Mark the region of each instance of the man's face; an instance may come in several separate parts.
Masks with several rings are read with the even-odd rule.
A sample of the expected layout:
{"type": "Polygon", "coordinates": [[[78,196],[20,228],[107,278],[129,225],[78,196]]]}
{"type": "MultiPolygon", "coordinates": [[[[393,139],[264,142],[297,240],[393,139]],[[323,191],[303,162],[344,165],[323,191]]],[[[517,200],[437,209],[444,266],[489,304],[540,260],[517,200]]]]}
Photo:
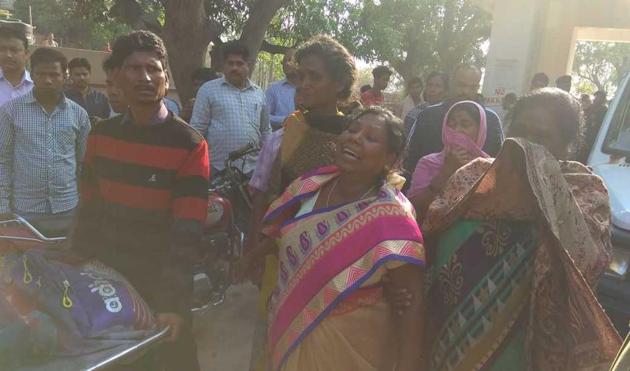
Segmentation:
{"type": "Polygon", "coordinates": [[[116,113],[124,113],[127,109],[127,105],[124,99],[122,91],[115,85],[114,80],[114,74],[113,70],[106,73],[106,92],[108,99],[113,111],[116,113]]]}
{"type": "Polygon", "coordinates": [[[424,95],[425,100],[430,104],[435,104],[440,102],[444,100],[447,90],[444,79],[439,76],[435,76],[428,80],[424,95]]]}
{"type": "Polygon", "coordinates": [[[283,58],[282,65],[285,76],[290,77],[295,76],[297,72],[297,69],[294,63],[294,59],[295,51],[296,50],[290,49],[288,50],[287,50],[283,58]]]}
{"type": "Polygon", "coordinates": [[[73,83],[73,87],[78,90],[84,90],[89,87],[91,74],[87,68],[83,67],[75,67],[70,70],[70,77],[73,83]]]}
{"type": "Polygon", "coordinates": [[[409,86],[409,95],[415,99],[417,99],[421,96],[423,88],[423,85],[420,83],[414,83],[409,86]]]}
{"type": "Polygon", "coordinates": [[[129,106],[153,105],[161,101],[166,95],[169,85],[168,75],[162,62],[154,52],[135,52],[126,58],[120,70],[116,73],[116,77],[114,83],[120,90],[123,94],[124,99],[129,106]]]}
{"type": "Polygon", "coordinates": [[[238,87],[243,86],[248,78],[249,74],[249,66],[246,60],[240,55],[231,54],[226,56],[224,63],[223,70],[225,77],[229,83],[233,85],[238,87]]]}
{"type": "Polygon", "coordinates": [[[65,72],[59,62],[55,62],[53,63],[40,63],[35,66],[32,71],[32,77],[37,95],[48,97],[53,97],[62,94],[64,86],[65,72]]]}
{"type": "Polygon", "coordinates": [[[475,69],[467,68],[461,68],[454,74],[451,86],[450,98],[455,102],[466,100],[476,101],[478,97],[478,92],[480,87],[481,73],[475,69]]]}
{"type": "Polygon", "coordinates": [[[381,91],[386,89],[389,83],[390,77],[390,75],[385,74],[374,78],[374,88],[381,91]]]}
{"type": "Polygon", "coordinates": [[[0,38],[0,66],[3,71],[20,72],[24,71],[28,57],[28,52],[21,40],[14,38],[0,38]]]}

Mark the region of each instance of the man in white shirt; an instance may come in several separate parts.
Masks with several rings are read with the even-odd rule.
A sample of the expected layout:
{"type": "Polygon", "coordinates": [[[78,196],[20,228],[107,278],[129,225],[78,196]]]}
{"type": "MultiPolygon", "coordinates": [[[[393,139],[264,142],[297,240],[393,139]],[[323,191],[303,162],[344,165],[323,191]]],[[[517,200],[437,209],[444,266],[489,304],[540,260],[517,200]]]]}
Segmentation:
{"type": "Polygon", "coordinates": [[[24,33],[12,28],[4,27],[0,27],[0,106],[15,98],[19,97],[31,91],[33,84],[29,73],[25,68],[28,58],[28,41],[24,33]]]}

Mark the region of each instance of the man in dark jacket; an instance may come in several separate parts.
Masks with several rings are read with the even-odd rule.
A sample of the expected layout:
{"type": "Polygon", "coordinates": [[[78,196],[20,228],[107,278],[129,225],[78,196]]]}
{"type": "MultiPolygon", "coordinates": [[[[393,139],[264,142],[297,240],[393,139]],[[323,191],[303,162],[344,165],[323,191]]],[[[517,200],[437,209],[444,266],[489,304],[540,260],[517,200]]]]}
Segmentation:
{"type": "MultiPolygon", "coordinates": [[[[466,100],[478,101],[478,92],[480,87],[481,71],[475,66],[463,63],[454,70],[449,89],[449,97],[442,103],[431,106],[422,111],[409,135],[406,157],[403,164],[409,178],[414,170],[419,159],[429,154],[439,152],[443,150],[442,137],[442,131],[443,121],[448,111],[453,104],[466,100]]],[[[487,123],[487,136],[484,151],[493,157],[499,152],[504,138],[500,120],[498,116],[494,111],[486,109],[487,123]]]]}

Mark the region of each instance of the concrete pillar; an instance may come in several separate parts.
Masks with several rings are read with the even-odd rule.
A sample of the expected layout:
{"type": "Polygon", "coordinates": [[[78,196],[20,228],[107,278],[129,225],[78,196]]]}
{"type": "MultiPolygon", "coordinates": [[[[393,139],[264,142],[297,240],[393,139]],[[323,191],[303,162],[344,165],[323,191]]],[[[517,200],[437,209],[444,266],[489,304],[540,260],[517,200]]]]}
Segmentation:
{"type": "Polygon", "coordinates": [[[576,35],[577,30],[576,23],[581,9],[575,0],[565,0],[561,1],[552,1],[547,4],[546,14],[541,32],[542,36],[540,40],[539,53],[535,67],[538,71],[548,73],[552,86],[556,78],[563,75],[570,74],[572,67],[577,40],[576,35]]]}
{"type": "Polygon", "coordinates": [[[487,105],[493,108],[499,108],[504,95],[511,92],[521,95],[527,91],[531,77],[531,71],[538,52],[540,21],[545,17],[540,15],[544,10],[543,4],[546,0],[514,0],[510,1],[498,1],[494,2],[492,11],[493,15],[493,23],[484,79],[483,90],[487,105]]]}

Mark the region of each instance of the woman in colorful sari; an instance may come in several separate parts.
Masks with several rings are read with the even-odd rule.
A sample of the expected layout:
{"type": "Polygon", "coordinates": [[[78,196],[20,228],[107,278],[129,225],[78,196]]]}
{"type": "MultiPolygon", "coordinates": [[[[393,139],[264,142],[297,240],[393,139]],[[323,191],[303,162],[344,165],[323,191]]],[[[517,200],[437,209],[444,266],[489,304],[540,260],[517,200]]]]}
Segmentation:
{"type": "Polygon", "coordinates": [[[571,142],[577,138],[580,119],[580,106],[572,96],[557,89],[541,89],[523,98],[516,104],[510,134],[522,138],[507,140],[496,160],[479,158],[459,169],[450,179],[441,193],[431,205],[423,225],[425,232],[437,242],[429,248],[432,264],[427,280],[432,283],[429,289],[428,340],[431,344],[430,369],[436,371],[457,370],[607,370],[621,343],[618,335],[591,291],[607,264],[610,241],[608,196],[601,179],[579,163],[565,161],[571,142]]]}
{"type": "Polygon", "coordinates": [[[443,121],[442,138],[444,148],[441,152],[427,155],[419,160],[414,171],[410,188],[407,193],[416,210],[420,219],[422,219],[429,206],[454,172],[461,167],[477,157],[489,157],[482,149],[485,143],[487,131],[486,124],[486,110],[477,103],[472,101],[462,101],[453,105],[447,113],[443,121]]]}
{"type": "Polygon", "coordinates": [[[321,168],[294,181],[270,208],[264,220],[266,227],[264,232],[279,248],[279,271],[277,285],[270,304],[269,351],[272,370],[295,371],[318,371],[341,370],[347,371],[422,370],[422,356],[416,346],[422,343],[423,325],[423,268],[425,260],[422,237],[409,202],[398,190],[399,178],[392,171],[399,162],[405,143],[402,124],[393,114],[380,108],[370,108],[359,112],[339,138],[335,166],[321,168]],[[387,273],[396,286],[401,285],[411,294],[410,303],[411,309],[401,316],[394,315],[390,306],[383,298],[382,278],[387,273]]]}
{"type": "MultiPolygon", "coordinates": [[[[301,108],[286,119],[281,129],[274,132],[262,149],[258,162],[250,183],[254,201],[251,226],[245,248],[246,252],[252,251],[258,243],[260,234],[261,220],[270,203],[280,195],[291,182],[303,174],[320,167],[333,164],[335,147],[338,136],[346,128],[347,120],[338,110],[338,106],[350,97],[353,84],[356,78],[356,68],[353,57],[343,46],[329,36],[319,35],[310,39],[297,50],[294,57],[299,77],[296,96],[296,105],[301,108]]],[[[267,318],[266,307],[276,280],[277,262],[274,255],[269,255],[256,264],[257,268],[250,271],[254,281],[259,282],[259,272],[264,265],[265,271],[262,280],[260,299],[261,317],[267,318]]],[[[254,348],[253,364],[262,364],[258,350],[264,348],[263,339],[256,336],[254,348]]],[[[256,333],[264,334],[266,329],[265,321],[261,320],[256,333]]],[[[255,371],[263,368],[255,366],[255,371]]]]}

